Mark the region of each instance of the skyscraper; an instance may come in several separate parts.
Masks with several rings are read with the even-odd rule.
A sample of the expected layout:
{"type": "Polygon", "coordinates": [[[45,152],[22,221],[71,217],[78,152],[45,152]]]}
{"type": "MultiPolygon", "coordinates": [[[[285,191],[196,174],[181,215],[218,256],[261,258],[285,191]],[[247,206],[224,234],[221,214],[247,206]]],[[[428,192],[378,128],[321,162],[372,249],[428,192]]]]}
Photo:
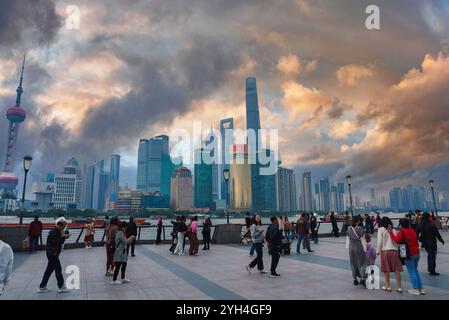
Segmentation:
{"type": "Polygon", "coordinates": [[[312,188],[311,173],[309,172],[304,172],[302,176],[301,187],[302,185],[302,202],[303,210],[309,212],[313,211],[313,203],[312,188]]]}
{"type": "Polygon", "coordinates": [[[338,190],[336,186],[331,186],[330,191],[330,210],[333,211],[338,211],[338,190]]]}
{"type": "Polygon", "coordinates": [[[394,188],[389,192],[390,202],[391,208],[396,212],[400,212],[400,211],[402,208],[401,189],[399,188],[394,188]]]}
{"type": "Polygon", "coordinates": [[[54,207],[58,209],[66,209],[72,207],[81,208],[82,200],[82,179],[83,177],[82,172],[76,159],[72,157],[67,163],[63,170],[61,174],[56,174],[54,178],[54,192],[53,199],[54,207]]]}
{"type": "Polygon", "coordinates": [[[270,177],[261,175],[260,172],[261,165],[259,161],[259,152],[266,152],[269,150],[260,150],[260,144],[259,137],[261,126],[259,110],[256,78],[250,77],[246,79],[246,121],[248,133],[248,150],[250,159],[256,157],[256,163],[251,164],[251,174],[252,196],[252,206],[254,210],[273,210],[274,202],[269,200],[276,198],[276,192],[264,184],[275,181],[275,174],[270,177]],[[254,141],[250,140],[252,136],[256,139],[254,141]]]}
{"type": "Polygon", "coordinates": [[[144,192],[160,192],[164,194],[170,194],[170,184],[171,176],[174,168],[171,163],[171,159],[169,153],[169,137],[165,135],[160,135],[149,139],[140,139],[139,143],[137,177],[137,190],[144,192]]]}
{"type": "Polygon", "coordinates": [[[193,203],[193,196],[192,177],[191,172],[188,168],[182,167],[177,169],[173,175],[172,174],[171,183],[170,208],[174,210],[191,210],[193,203]]]}
{"type": "Polygon", "coordinates": [[[321,210],[326,212],[330,210],[330,186],[328,177],[327,178],[321,179],[319,183],[320,195],[321,210]]]}
{"type": "Polygon", "coordinates": [[[226,199],[226,188],[225,181],[223,177],[223,169],[230,169],[230,163],[232,156],[231,148],[234,143],[233,136],[228,134],[229,138],[226,140],[226,132],[234,129],[234,122],[233,118],[228,118],[220,121],[221,148],[221,163],[217,167],[217,177],[218,175],[217,181],[219,181],[217,188],[217,193],[220,199],[226,199]]]}
{"type": "Polygon", "coordinates": [[[17,141],[19,128],[20,123],[24,121],[26,117],[26,112],[21,107],[21,97],[23,93],[23,87],[22,89],[25,60],[24,56],[22,67],[20,81],[18,88],[16,90],[17,93],[15,106],[8,109],[6,115],[9,122],[9,127],[7,136],[6,151],[5,162],[3,171],[0,175],[0,197],[2,197],[4,191],[14,194],[16,188],[19,180],[13,172],[14,163],[15,147],[17,141]]]}
{"type": "Polygon", "coordinates": [[[89,209],[102,210],[104,207],[105,199],[105,195],[107,187],[107,182],[109,179],[108,175],[104,171],[104,160],[96,161],[86,167],[85,171],[84,198],[84,208],[89,209]]]}
{"type": "Polygon", "coordinates": [[[248,157],[248,145],[232,145],[232,155],[233,155],[230,168],[230,178],[229,182],[230,196],[230,209],[238,211],[248,211],[252,210],[252,205],[251,168],[248,157]]]}
{"type": "Polygon", "coordinates": [[[314,190],[314,196],[313,194],[314,200],[314,210],[319,211],[323,210],[322,209],[321,207],[320,194],[320,187],[318,183],[315,183],[314,190]]]}
{"type": "Polygon", "coordinates": [[[277,197],[276,195],[277,203],[277,211],[286,212],[293,212],[297,210],[296,201],[296,187],[295,176],[293,170],[288,169],[279,167],[276,174],[276,183],[277,197]]]}
{"type": "Polygon", "coordinates": [[[206,208],[211,206],[213,200],[212,197],[212,165],[204,163],[203,158],[203,154],[210,154],[210,150],[204,149],[206,148],[203,148],[195,150],[194,181],[194,206],[197,208],[206,208]]]}
{"type": "Polygon", "coordinates": [[[121,159],[120,155],[111,155],[110,166],[109,179],[109,183],[114,183],[114,190],[112,190],[116,193],[118,192],[120,177],[120,159],[121,159]]]}
{"type": "Polygon", "coordinates": [[[339,182],[337,185],[338,193],[338,212],[342,212],[345,211],[345,201],[344,197],[345,191],[345,185],[343,182],[339,182]]]}

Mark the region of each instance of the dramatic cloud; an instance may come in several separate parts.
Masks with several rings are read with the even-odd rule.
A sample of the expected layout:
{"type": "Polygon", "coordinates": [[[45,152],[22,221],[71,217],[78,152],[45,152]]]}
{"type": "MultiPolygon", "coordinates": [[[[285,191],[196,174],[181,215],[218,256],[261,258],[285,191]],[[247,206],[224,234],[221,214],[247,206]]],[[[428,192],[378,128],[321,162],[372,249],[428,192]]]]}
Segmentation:
{"type": "Polygon", "coordinates": [[[336,73],[336,75],[340,85],[355,86],[360,79],[367,78],[374,76],[375,72],[373,66],[367,66],[369,67],[364,66],[351,64],[340,68],[336,73]]]}
{"type": "MultiPolygon", "coordinates": [[[[66,161],[74,155],[81,163],[108,158],[111,153],[121,153],[126,176],[122,182],[134,187],[137,142],[139,138],[169,132],[174,128],[190,127],[192,120],[203,121],[203,127],[217,126],[221,118],[233,116],[238,127],[245,126],[244,83],[246,76],[256,76],[258,83],[262,127],[278,129],[282,164],[298,170],[312,170],[315,177],[329,176],[338,179],[350,172],[363,186],[380,185],[385,188],[397,183],[418,181],[427,175],[442,171],[449,162],[447,111],[448,58],[444,54],[436,55],[447,43],[449,14],[448,5],[440,1],[380,0],[382,31],[368,31],[364,24],[366,3],[359,0],[286,0],[282,1],[258,0],[241,1],[237,0],[108,0],[50,1],[4,0],[0,5],[0,114],[14,103],[21,53],[28,51],[23,105],[29,117],[21,127],[15,166],[20,170],[20,157],[29,152],[35,156],[31,181],[48,171],[59,171],[66,161]],[[67,5],[79,5],[81,16],[80,30],[63,28],[67,5]]],[[[0,159],[3,159],[5,139],[0,139],[0,159]]],[[[0,127],[5,129],[7,122],[3,117],[0,127]]]]}
{"type": "Polygon", "coordinates": [[[297,56],[292,54],[290,54],[287,56],[281,57],[277,65],[277,69],[283,74],[288,77],[294,77],[298,75],[301,71],[301,65],[299,60],[297,56]]]}
{"type": "Polygon", "coordinates": [[[61,18],[56,14],[54,1],[48,0],[35,0],[31,1],[23,0],[2,0],[0,7],[0,50],[15,50],[19,49],[24,50],[31,49],[36,46],[49,45],[55,37],[61,25],[61,18]]]}
{"type": "Polygon", "coordinates": [[[376,104],[377,110],[371,114],[371,120],[374,124],[373,128],[367,131],[367,135],[361,142],[345,148],[345,166],[340,173],[351,172],[362,179],[373,180],[381,180],[385,178],[428,168],[449,160],[449,109],[447,103],[449,99],[449,57],[441,53],[436,57],[427,54],[422,63],[421,69],[411,69],[398,84],[391,87],[385,100],[376,104]]]}

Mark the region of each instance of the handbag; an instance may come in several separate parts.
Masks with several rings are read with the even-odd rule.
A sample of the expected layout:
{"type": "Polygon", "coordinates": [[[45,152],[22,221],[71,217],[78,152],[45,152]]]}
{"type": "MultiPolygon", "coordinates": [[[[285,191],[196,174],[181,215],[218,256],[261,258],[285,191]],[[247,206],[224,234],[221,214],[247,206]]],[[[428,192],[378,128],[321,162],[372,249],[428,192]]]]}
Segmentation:
{"type": "Polygon", "coordinates": [[[405,239],[405,235],[403,231],[401,230],[400,232],[402,233],[403,239],[399,245],[398,243],[398,251],[400,259],[403,260],[409,259],[410,257],[408,245],[405,239]]]}
{"type": "Polygon", "coordinates": [[[24,250],[29,249],[29,239],[27,236],[22,242],[22,247],[24,250]]]}

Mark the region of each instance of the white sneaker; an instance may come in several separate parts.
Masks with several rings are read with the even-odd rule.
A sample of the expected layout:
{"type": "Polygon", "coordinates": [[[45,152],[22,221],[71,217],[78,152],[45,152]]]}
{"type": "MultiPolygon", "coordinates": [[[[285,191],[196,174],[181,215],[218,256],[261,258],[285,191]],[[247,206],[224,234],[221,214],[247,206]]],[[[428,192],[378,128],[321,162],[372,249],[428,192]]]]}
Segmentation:
{"type": "Polygon", "coordinates": [[[42,287],[44,288],[40,288],[36,291],[39,293],[47,293],[52,291],[46,287],[42,287]]]}
{"type": "Polygon", "coordinates": [[[416,289],[415,289],[408,290],[408,293],[414,295],[421,295],[421,294],[420,290],[416,289]]]}
{"type": "Polygon", "coordinates": [[[124,283],[128,283],[131,281],[129,279],[125,278],[123,279],[121,279],[121,283],[123,284],[124,283]]]}
{"type": "Polygon", "coordinates": [[[419,289],[421,295],[425,295],[426,293],[427,292],[423,289],[419,289]]]}
{"type": "Polygon", "coordinates": [[[119,280],[114,280],[116,281],[112,281],[111,284],[112,285],[120,285],[123,283],[119,280]]]}
{"type": "Polygon", "coordinates": [[[64,286],[60,288],[59,288],[57,292],[60,293],[66,293],[70,291],[64,286]]]}

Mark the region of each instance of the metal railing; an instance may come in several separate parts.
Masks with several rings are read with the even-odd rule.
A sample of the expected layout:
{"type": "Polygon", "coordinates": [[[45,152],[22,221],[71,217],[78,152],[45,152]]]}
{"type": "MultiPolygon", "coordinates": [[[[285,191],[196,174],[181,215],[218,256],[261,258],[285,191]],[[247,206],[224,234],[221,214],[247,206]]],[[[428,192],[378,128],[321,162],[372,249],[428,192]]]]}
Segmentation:
{"type": "MultiPolygon", "coordinates": [[[[138,225],[137,228],[138,233],[135,241],[139,244],[155,243],[157,236],[157,225],[138,225]]],[[[84,246],[85,227],[69,227],[68,229],[72,236],[65,241],[65,248],[78,248],[84,246]]],[[[327,226],[331,226],[331,221],[317,221],[317,227],[316,231],[319,237],[327,237],[332,236],[331,232],[332,228],[327,228],[327,226]],[[322,230],[322,226],[326,226],[326,230],[322,230]]],[[[95,230],[93,246],[103,246],[106,235],[106,230],[104,227],[98,228],[98,226],[95,230]]],[[[174,227],[170,225],[163,225],[161,232],[161,243],[168,243],[172,241],[171,233],[174,227]]],[[[47,238],[48,232],[53,228],[44,228],[40,238],[41,249],[45,243],[43,240],[47,238]]],[[[198,240],[203,241],[202,231],[203,227],[198,225],[198,240]]],[[[242,229],[241,238],[245,235],[247,231],[246,225],[242,224],[242,229]]],[[[338,226],[341,234],[343,221],[337,221],[338,226]]],[[[215,226],[211,226],[211,237],[212,239],[215,230],[215,226]]],[[[292,221],[292,231],[294,231],[296,223],[292,221]]],[[[393,218],[390,220],[397,220],[400,218],[393,218]]],[[[262,224],[267,226],[270,224],[262,224]]]]}

